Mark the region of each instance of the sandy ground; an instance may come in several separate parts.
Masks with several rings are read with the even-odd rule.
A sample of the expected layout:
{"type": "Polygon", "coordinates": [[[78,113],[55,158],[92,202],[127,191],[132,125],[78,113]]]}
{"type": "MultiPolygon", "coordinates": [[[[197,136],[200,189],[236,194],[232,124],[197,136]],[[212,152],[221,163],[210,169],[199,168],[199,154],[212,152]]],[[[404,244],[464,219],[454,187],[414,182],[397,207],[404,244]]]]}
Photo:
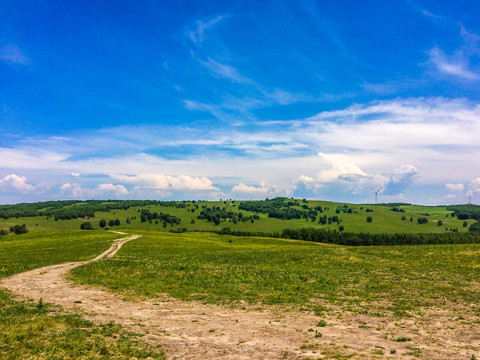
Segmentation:
{"type": "MultiPolygon", "coordinates": [[[[330,310],[322,317],[316,316],[309,311],[290,311],[286,308],[261,306],[261,308],[248,306],[244,309],[233,309],[221,306],[181,301],[167,296],[143,301],[129,301],[122,295],[101,289],[71,284],[65,278],[65,273],[88,262],[76,262],[45,267],[19,274],[3,280],[0,284],[19,296],[60,305],[67,311],[82,313],[85,317],[99,323],[113,321],[121,324],[128,330],[143,334],[143,339],[152,344],[162,344],[169,359],[345,359],[365,359],[386,358],[455,359],[470,360],[474,354],[480,360],[480,317],[474,314],[479,311],[476,304],[451,305],[446,304],[440,308],[430,308],[420,315],[407,318],[389,318],[355,314],[329,306],[330,310]],[[328,326],[320,327],[316,324],[323,319],[328,326]],[[401,337],[408,339],[403,342],[397,341],[401,337]]],[[[115,241],[111,248],[91,261],[97,261],[114,256],[124,243],[136,239],[139,235],[131,235],[115,241]]]]}

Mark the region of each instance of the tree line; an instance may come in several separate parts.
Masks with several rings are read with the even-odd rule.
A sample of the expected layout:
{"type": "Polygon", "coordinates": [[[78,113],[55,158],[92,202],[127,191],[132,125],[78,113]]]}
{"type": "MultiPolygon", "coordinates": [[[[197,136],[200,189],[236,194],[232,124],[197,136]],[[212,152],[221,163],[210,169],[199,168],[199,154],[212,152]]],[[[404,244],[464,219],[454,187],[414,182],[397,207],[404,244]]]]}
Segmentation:
{"type": "Polygon", "coordinates": [[[280,232],[271,233],[240,231],[231,230],[229,227],[216,232],[217,234],[239,236],[251,236],[270,237],[299,240],[322,243],[350,246],[380,246],[403,245],[420,245],[480,243],[480,234],[474,232],[464,233],[453,232],[447,233],[421,233],[407,234],[403,233],[387,234],[341,232],[315,228],[308,227],[297,229],[285,229],[280,232]]]}

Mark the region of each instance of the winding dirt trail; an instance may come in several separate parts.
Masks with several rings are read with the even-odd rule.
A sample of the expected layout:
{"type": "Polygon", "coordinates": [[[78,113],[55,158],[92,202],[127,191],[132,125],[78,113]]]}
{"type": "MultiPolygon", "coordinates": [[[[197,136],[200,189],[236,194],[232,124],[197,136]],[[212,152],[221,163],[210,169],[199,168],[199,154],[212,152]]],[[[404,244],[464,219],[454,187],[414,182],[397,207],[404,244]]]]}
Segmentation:
{"type": "MultiPolygon", "coordinates": [[[[126,301],[122,295],[96,288],[72,284],[65,279],[65,273],[90,261],[83,261],[50,266],[18,274],[3,280],[0,285],[21,296],[59,305],[66,311],[82,313],[86,318],[99,323],[113,321],[123,325],[126,329],[144,334],[143,340],[153,344],[161,344],[170,359],[272,359],[333,358],[341,354],[352,355],[352,359],[363,358],[367,359],[378,358],[467,359],[473,354],[480,355],[480,334],[478,325],[472,325],[475,319],[465,318],[464,325],[452,320],[455,315],[453,311],[442,309],[432,310],[419,317],[398,320],[346,313],[339,309],[328,312],[325,319],[328,325],[324,327],[315,326],[321,318],[306,311],[288,312],[285,308],[265,307],[258,309],[250,307],[246,310],[231,309],[216,305],[207,305],[196,302],[185,302],[166,296],[145,301],[126,301]],[[403,336],[412,339],[407,343],[402,343],[394,340],[403,336]]],[[[126,242],[137,239],[139,235],[131,235],[116,240],[109,249],[91,261],[100,261],[114,256],[126,242]]]]}

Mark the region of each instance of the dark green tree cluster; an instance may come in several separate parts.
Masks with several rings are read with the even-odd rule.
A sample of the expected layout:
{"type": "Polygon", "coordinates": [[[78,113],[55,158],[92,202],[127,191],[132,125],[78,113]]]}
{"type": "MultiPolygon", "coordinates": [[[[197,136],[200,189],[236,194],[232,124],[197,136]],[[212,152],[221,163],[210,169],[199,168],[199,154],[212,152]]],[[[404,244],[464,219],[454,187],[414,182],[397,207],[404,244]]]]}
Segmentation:
{"type": "Polygon", "coordinates": [[[231,220],[236,225],[239,221],[244,222],[253,222],[260,219],[259,215],[244,216],[242,212],[235,212],[231,210],[227,210],[224,206],[223,208],[219,207],[204,207],[200,214],[196,217],[201,220],[205,220],[209,222],[213,222],[215,225],[219,225],[221,221],[231,220]]]}
{"type": "Polygon", "coordinates": [[[428,223],[428,219],[425,217],[419,217],[417,220],[418,224],[426,224],[428,223]]]}
{"type": "Polygon", "coordinates": [[[477,222],[473,224],[469,227],[469,231],[473,233],[480,233],[480,221],[477,221],[477,222]]]}
{"type": "Polygon", "coordinates": [[[140,214],[140,218],[141,222],[145,222],[155,220],[161,221],[166,224],[176,225],[180,225],[181,219],[173,215],[168,214],[153,212],[153,214],[150,210],[146,209],[142,209],[140,214]]]}
{"type": "Polygon", "coordinates": [[[354,246],[392,245],[406,245],[447,244],[480,243],[480,236],[473,233],[459,233],[457,232],[443,233],[407,234],[380,234],[362,233],[340,232],[314,228],[302,228],[300,229],[284,229],[280,235],[283,238],[293,239],[323,243],[328,243],[341,245],[354,246]]]}
{"type": "Polygon", "coordinates": [[[119,209],[127,210],[131,207],[143,207],[151,205],[156,205],[176,207],[181,208],[186,207],[187,202],[183,201],[167,201],[145,200],[88,200],[84,201],[78,200],[64,200],[60,201],[53,201],[30,203],[26,203],[10,205],[0,205],[0,217],[6,219],[14,217],[23,217],[42,216],[53,217],[58,220],[66,219],[85,218],[93,218],[96,211],[108,212],[112,210],[119,209]]]}
{"type": "Polygon", "coordinates": [[[453,211],[453,212],[457,217],[458,219],[463,220],[472,219],[476,220],[480,220],[480,206],[478,205],[469,204],[465,205],[455,205],[447,206],[447,210],[453,211]]]}
{"type": "Polygon", "coordinates": [[[28,228],[27,230],[26,224],[21,224],[23,225],[15,225],[11,227],[10,228],[10,232],[12,232],[18,235],[28,233],[28,228]]]}
{"type": "Polygon", "coordinates": [[[355,212],[356,210],[356,209],[345,204],[345,205],[337,207],[335,210],[337,214],[341,213],[345,213],[350,214],[355,212]]]}
{"type": "Polygon", "coordinates": [[[108,221],[108,226],[112,227],[113,226],[119,226],[121,223],[119,219],[115,219],[115,220],[112,219],[108,221]]]}
{"type": "Polygon", "coordinates": [[[335,223],[340,224],[340,218],[336,215],[329,217],[328,217],[325,215],[319,217],[318,223],[324,225],[328,224],[329,226],[332,222],[335,223]]]}
{"type": "Polygon", "coordinates": [[[88,222],[83,222],[80,227],[82,231],[83,230],[94,230],[93,226],[92,226],[91,222],[87,221],[88,222]]]}

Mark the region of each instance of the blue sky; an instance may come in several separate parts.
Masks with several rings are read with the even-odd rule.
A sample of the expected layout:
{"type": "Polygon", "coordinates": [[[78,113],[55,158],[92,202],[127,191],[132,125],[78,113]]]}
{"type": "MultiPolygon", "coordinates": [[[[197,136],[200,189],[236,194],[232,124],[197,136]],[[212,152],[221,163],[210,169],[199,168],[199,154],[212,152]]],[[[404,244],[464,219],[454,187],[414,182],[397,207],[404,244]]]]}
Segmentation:
{"type": "Polygon", "coordinates": [[[373,202],[372,188],[383,187],[378,201],[402,201],[425,204],[480,202],[480,4],[476,1],[232,1],[103,1],[99,2],[2,0],[0,10],[0,204],[57,199],[115,198],[120,199],[261,199],[280,195],[349,202],[373,202]]]}

